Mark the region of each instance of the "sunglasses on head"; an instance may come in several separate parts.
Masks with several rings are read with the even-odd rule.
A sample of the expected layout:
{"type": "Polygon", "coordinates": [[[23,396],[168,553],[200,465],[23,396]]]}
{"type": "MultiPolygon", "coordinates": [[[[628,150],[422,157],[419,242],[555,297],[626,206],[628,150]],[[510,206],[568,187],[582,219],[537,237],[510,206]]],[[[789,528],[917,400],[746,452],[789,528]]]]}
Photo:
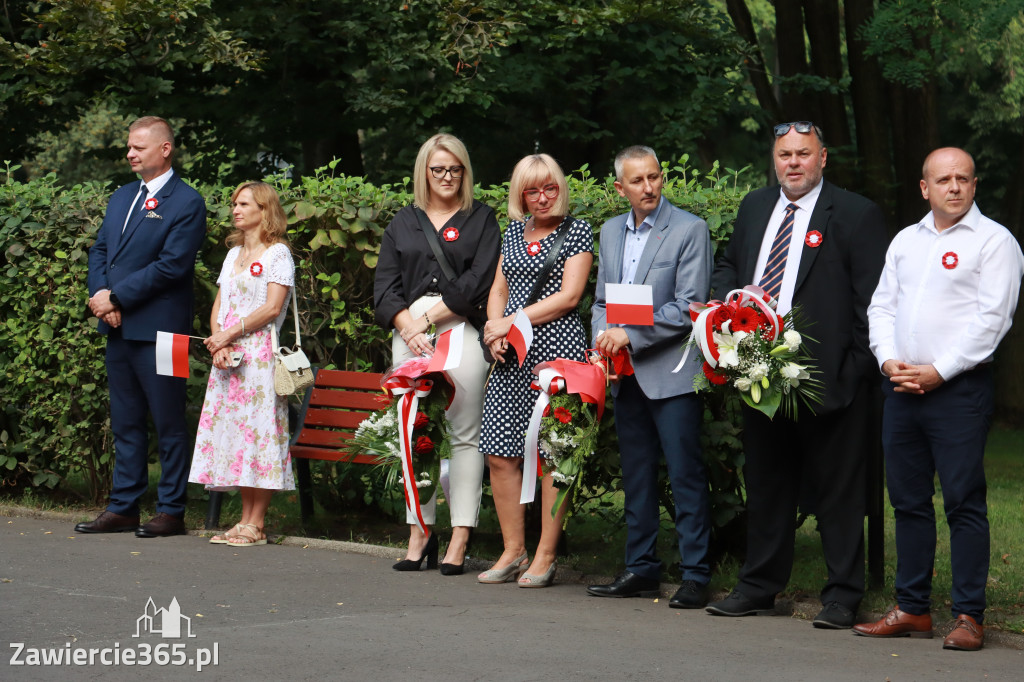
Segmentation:
{"type": "Polygon", "coordinates": [[[794,128],[798,133],[804,134],[812,132],[814,125],[811,121],[797,121],[778,124],[774,128],[774,134],[776,138],[780,137],[788,133],[790,128],[794,128]]]}

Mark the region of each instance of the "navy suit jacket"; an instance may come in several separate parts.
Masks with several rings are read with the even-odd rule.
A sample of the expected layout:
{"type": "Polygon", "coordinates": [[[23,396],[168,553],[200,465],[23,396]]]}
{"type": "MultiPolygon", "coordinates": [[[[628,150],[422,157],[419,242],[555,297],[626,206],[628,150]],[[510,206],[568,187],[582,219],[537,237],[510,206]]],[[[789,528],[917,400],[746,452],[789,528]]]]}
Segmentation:
{"type": "MultiPolygon", "coordinates": [[[[694,302],[706,302],[712,265],[712,248],[707,224],[700,218],[665,201],[639,260],[634,283],[651,285],[655,313],[653,326],[629,326],[627,330],[635,376],[645,395],[652,399],[663,399],[693,392],[693,375],[701,366],[694,361],[676,375],[671,372],[682,357],[682,349],[692,329],[688,306],[694,302]]],[[[600,234],[600,255],[595,300],[592,310],[592,330],[594,338],[606,325],[606,284],[621,282],[627,213],[611,219],[603,225],[600,234]]],[[[617,395],[618,383],[611,390],[617,395]]]]}
{"type": "MultiPolygon", "coordinates": [[[[825,181],[810,218],[808,229],[820,232],[823,239],[818,247],[803,246],[792,304],[801,308],[804,325],[799,331],[815,340],[805,339],[824,384],[823,405],[813,407],[819,415],[845,408],[853,401],[860,383],[867,377],[877,377],[878,371],[868,345],[867,308],[880,277],[889,240],[882,211],[877,204],[859,195],[840,189],[825,181]]],[[[779,187],[767,187],[748,193],[740,205],[732,236],[712,275],[712,294],[720,297],[737,288],[752,284],[758,257],[770,216],[780,196],[779,187]]]]}
{"type": "MultiPolygon", "coordinates": [[[[89,251],[88,289],[90,297],[100,290],[108,289],[116,295],[121,307],[123,339],[154,342],[157,331],[191,334],[193,314],[193,282],[196,256],[204,238],[206,225],[206,205],[201,195],[174,174],[156,196],[157,206],[152,210],[136,211],[122,232],[122,226],[140,187],[140,181],[132,182],[116,190],[110,200],[96,241],[89,251]]],[[[109,326],[100,319],[98,330],[108,334],[109,326]]]]}

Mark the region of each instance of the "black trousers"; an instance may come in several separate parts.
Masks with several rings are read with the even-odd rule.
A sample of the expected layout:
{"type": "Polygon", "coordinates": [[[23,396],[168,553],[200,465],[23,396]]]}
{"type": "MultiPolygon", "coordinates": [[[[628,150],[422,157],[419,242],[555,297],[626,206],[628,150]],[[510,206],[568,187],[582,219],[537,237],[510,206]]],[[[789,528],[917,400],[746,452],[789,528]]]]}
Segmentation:
{"type": "Polygon", "coordinates": [[[773,421],[754,409],[744,408],[744,445],[746,458],[744,469],[748,515],[747,558],[740,571],[737,591],[753,599],[773,597],[787,585],[792,570],[798,503],[803,499],[812,502],[829,577],[821,593],[822,603],[837,601],[855,612],[865,592],[864,538],[863,530],[866,501],[866,466],[868,438],[878,430],[870,422],[876,415],[866,382],[848,408],[821,416],[812,415],[808,409],[800,410],[797,422],[777,415],[773,421]]]}

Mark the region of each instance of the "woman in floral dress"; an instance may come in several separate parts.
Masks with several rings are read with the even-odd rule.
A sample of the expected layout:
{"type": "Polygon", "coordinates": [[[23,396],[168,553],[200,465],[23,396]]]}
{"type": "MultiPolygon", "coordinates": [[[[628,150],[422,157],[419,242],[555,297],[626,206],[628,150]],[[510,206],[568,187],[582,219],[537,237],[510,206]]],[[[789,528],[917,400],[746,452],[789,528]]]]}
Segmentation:
{"type": "Polygon", "coordinates": [[[232,213],[236,230],[226,239],[230,248],[218,279],[219,290],[211,312],[212,335],[203,341],[211,352],[213,362],[200,421],[189,480],[216,491],[238,489],[242,500],[242,519],[233,529],[210,538],[212,543],[244,547],[266,544],[263,521],[274,491],[295,489],[288,446],[287,398],[276,395],[274,388],[274,368],[270,324],[280,331],[287,312],[290,287],[294,285],[294,263],[284,235],[288,224],[275,189],[264,182],[253,182],[241,184],[232,195],[232,213]]]}

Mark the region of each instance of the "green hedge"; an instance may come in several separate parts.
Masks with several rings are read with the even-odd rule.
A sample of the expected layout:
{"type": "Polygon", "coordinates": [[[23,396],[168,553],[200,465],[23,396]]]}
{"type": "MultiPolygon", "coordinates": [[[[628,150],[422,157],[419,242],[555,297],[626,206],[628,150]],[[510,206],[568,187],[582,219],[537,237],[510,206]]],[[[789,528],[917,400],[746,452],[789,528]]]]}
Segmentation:
{"type": "MultiPolygon", "coordinates": [[[[4,378],[0,396],[4,409],[0,423],[0,471],[6,488],[42,487],[67,489],[67,478],[85,476],[89,497],[99,504],[108,494],[113,451],[102,340],[86,307],[87,248],[95,238],[112,187],[98,182],[64,188],[54,174],[28,183],[15,182],[10,166],[0,192],[0,308],[5,322],[0,357],[4,378]]],[[[388,363],[389,333],[375,325],[372,312],[373,277],[381,235],[392,216],[412,199],[410,178],[400,184],[375,186],[358,177],[333,175],[334,163],[296,182],[280,177],[270,178],[280,192],[290,225],[290,237],[295,253],[305,349],[319,366],[380,371],[388,363]]],[[[670,201],[706,219],[717,247],[727,240],[740,200],[748,189],[742,172],[720,172],[716,164],[706,175],[691,169],[685,155],[674,165],[666,164],[665,195],[670,201]]],[[[715,524],[724,526],[742,507],[736,470],[741,458],[736,429],[721,405],[708,412],[705,444],[711,468],[715,524]]],[[[197,335],[208,335],[209,309],[216,292],[215,280],[226,250],[222,242],[230,230],[230,187],[197,187],[208,200],[208,237],[199,255],[196,277],[197,335]]],[[[571,214],[586,218],[595,228],[595,246],[601,223],[627,209],[609,177],[595,179],[584,166],[570,177],[571,214]]],[[[350,501],[377,502],[383,491],[336,468],[321,468],[319,494],[325,503],[350,501]]],[[[610,419],[606,419],[598,456],[585,481],[593,494],[617,488],[618,454],[610,419]]],[[[202,403],[208,362],[196,348],[188,400],[194,417],[202,403]]],[[[477,198],[495,208],[504,226],[508,184],[477,189],[477,198]]],[[[593,287],[580,306],[588,320],[593,287]]]]}

